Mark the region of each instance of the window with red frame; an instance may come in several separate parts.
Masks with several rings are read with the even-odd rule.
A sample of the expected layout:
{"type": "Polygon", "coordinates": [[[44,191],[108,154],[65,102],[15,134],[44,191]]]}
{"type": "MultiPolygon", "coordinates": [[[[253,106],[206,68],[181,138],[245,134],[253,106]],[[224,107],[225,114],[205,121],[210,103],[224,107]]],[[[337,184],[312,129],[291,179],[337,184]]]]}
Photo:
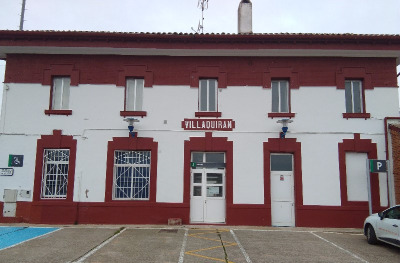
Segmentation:
{"type": "Polygon", "coordinates": [[[218,81],[215,79],[201,79],[199,85],[199,112],[217,112],[217,100],[218,92],[217,94],[218,86],[218,81]]]}
{"type": "Polygon", "coordinates": [[[69,77],[53,77],[53,81],[51,95],[51,110],[65,110],[69,109],[70,89],[71,78],[69,77]]]}
{"type": "Polygon", "coordinates": [[[345,83],[345,93],[346,109],[346,113],[364,113],[363,92],[362,81],[360,80],[346,80],[345,83]]]}

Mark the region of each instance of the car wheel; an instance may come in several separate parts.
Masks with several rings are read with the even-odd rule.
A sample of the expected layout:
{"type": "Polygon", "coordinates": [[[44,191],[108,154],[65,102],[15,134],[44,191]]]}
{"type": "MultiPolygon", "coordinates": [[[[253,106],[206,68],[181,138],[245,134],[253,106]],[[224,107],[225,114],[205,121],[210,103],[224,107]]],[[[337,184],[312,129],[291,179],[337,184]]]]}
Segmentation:
{"type": "Polygon", "coordinates": [[[370,244],[377,244],[378,240],[377,240],[375,232],[372,226],[370,224],[367,229],[367,242],[370,244]]]}

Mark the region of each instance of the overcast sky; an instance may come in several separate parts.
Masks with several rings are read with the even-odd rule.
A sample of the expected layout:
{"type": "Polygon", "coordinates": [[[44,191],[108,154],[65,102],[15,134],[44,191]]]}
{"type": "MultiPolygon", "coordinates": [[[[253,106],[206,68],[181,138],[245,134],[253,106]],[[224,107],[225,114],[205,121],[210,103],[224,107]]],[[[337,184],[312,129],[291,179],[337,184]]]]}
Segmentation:
{"type": "MultiPolygon", "coordinates": [[[[193,32],[192,28],[197,29],[201,15],[201,11],[198,7],[198,0],[26,0],[26,6],[24,30],[67,30],[92,31],[145,32],[193,32]]],[[[252,0],[253,6],[253,32],[258,33],[346,33],[369,34],[400,34],[400,0],[252,0]]],[[[204,33],[237,33],[237,10],[240,0],[208,0],[208,9],[204,11],[204,33]]],[[[22,0],[0,0],[0,30],[18,30],[19,26],[22,0]]],[[[0,60],[0,82],[3,82],[5,66],[5,62],[0,60]]],[[[2,94],[0,92],[0,104],[2,94]]]]}

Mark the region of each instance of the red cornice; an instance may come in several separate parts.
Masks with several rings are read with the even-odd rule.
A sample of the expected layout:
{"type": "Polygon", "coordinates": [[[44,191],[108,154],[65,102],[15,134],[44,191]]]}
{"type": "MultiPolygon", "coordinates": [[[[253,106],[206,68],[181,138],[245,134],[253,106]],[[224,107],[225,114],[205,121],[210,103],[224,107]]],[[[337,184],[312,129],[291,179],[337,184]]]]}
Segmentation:
{"type": "Polygon", "coordinates": [[[199,34],[177,33],[149,33],[95,32],[69,31],[18,31],[0,30],[0,46],[54,46],[77,47],[118,47],[127,48],[131,47],[164,48],[180,48],[184,49],[201,48],[228,48],[232,49],[232,44],[236,44],[234,48],[245,49],[275,49],[279,48],[286,49],[353,49],[355,48],[365,50],[400,50],[400,35],[369,35],[347,34],[287,34],[283,33],[277,34],[199,34]]]}

